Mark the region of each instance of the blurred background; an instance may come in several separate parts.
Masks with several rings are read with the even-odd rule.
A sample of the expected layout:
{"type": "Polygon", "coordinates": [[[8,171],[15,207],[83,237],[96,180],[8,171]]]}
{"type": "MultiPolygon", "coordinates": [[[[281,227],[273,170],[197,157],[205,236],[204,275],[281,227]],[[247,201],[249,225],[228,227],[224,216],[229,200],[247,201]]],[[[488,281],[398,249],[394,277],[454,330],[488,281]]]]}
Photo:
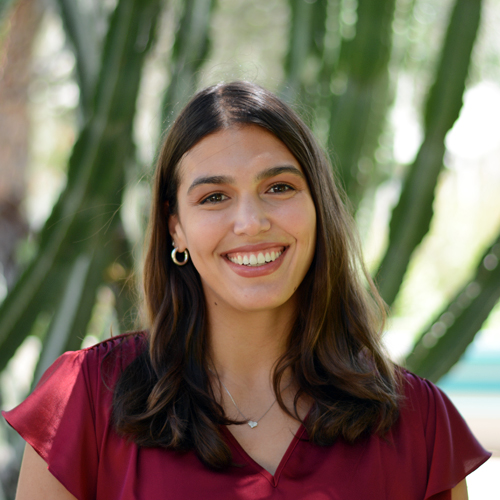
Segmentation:
{"type": "MultiPolygon", "coordinates": [[[[157,144],[177,112],[195,90],[212,83],[242,79],[262,84],[288,101],[308,123],[329,154],[339,183],[344,187],[357,220],[367,264],[392,312],[385,333],[386,346],[395,360],[438,384],[448,393],[493,458],[469,477],[470,500],[498,498],[498,486],[492,480],[500,474],[500,85],[500,3],[495,0],[41,0],[0,0],[0,406],[7,410],[18,404],[59,354],[144,325],[141,316],[141,260],[150,199],[149,192],[157,144]]],[[[23,443],[1,420],[0,425],[0,500],[13,499],[23,443]]]]}

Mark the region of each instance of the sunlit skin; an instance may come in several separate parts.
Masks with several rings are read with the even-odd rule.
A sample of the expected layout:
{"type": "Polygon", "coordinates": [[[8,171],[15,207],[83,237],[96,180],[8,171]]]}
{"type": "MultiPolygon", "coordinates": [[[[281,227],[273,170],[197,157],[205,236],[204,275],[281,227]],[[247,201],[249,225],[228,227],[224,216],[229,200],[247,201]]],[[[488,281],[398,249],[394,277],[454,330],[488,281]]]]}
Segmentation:
{"type": "Polygon", "coordinates": [[[291,299],[309,268],[314,254],[316,234],[316,216],[314,204],[301,166],[285,145],[271,133],[253,124],[227,129],[207,136],[186,154],[180,165],[180,185],[178,191],[178,213],[170,218],[170,231],[180,252],[188,248],[193,263],[201,277],[207,304],[211,309],[216,303],[219,308],[248,312],[286,308],[291,315],[294,307],[291,299]],[[283,254],[275,261],[256,267],[241,266],[230,261],[228,257],[236,259],[237,255],[265,254],[282,250],[283,254]]]}

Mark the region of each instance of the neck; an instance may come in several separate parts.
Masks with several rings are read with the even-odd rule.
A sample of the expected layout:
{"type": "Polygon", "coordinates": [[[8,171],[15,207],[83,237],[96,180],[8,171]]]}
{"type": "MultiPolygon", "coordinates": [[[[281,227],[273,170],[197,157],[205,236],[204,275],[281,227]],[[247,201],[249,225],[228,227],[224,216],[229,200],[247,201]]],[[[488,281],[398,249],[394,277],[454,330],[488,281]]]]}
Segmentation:
{"type": "Polygon", "coordinates": [[[290,331],[294,317],[292,304],[286,304],[279,308],[268,311],[248,312],[237,311],[218,305],[207,306],[210,356],[215,369],[222,380],[230,380],[239,384],[258,385],[271,382],[272,371],[276,362],[285,352],[290,331]]]}

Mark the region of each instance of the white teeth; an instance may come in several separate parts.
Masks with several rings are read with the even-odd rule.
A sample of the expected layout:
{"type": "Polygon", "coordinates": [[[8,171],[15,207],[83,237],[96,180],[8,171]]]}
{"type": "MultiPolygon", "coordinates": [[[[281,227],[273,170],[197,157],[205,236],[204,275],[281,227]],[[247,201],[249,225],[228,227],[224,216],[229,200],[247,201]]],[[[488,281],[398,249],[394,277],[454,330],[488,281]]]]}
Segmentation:
{"type": "Polygon", "coordinates": [[[256,255],[255,254],[245,255],[238,255],[235,257],[228,257],[230,261],[236,264],[249,266],[253,267],[262,265],[273,261],[277,259],[284,252],[276,252],[272,251],[271,253],[267,252],[265,254],[261,252],[256,255]]]}

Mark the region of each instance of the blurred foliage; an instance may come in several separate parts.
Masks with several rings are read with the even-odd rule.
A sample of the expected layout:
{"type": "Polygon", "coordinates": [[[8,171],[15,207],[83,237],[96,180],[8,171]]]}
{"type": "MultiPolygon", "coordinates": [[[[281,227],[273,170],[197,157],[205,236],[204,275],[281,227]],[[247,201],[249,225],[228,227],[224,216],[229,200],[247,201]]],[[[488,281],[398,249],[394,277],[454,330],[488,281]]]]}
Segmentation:
{"type": "MultiPolygon", "coordinates": [[[[159,137],[165,124],[197,88],[218,79],[247,78],[273,88],[297,108],[330,152],[337,174],[355,210],[373,206],[374,193],[387,182],[398,186],[386,248],[375,274],[386,302],[394,304],[419,246],[430,230],[436,188],[444,166],[446,136],[458,117],[466,85],[475,61],[474,44],[482,22],[480,0],[448,0],[438,8],[432,2],[420,0],[284,0],[248,2],[241,0],[196,0],[160,2],[156,0],[119,0],[111,2],[57,0],[57,10],[50,13],[59,17],[75,61],[74,75],[79,93],[75,131],[77,136],[67,165],[67,182],[42,229],[36,234],[34,255],[0,307],[0,371],[4,368],[28,335],[42,336],[44,345],[36,372],[38,376],[62,350],[77,349],[88,332],[99,290],[106,285],[113,293],[119,332],[133,328],[138,317],[134,249],[138,236],[133,237],[127,220],[135,217],[141,234],[143,213],[133,216],[125,200],[137,193],[145,177],[135,147],[133,124],[155,123],[150,137],[159,137]],[[417,74],[423,83],[416,89],[424,135],[416,157],[409,165],[398,164],[391,152],[394,131],[388,123],[400,78],[417,74]],[[248,60],[267,59],[269,71],[262,75],[257,65],[240,63],[248,52],[248,60]],[[140,103],[152,101],[153,117],[136,104],[141,87],[140,103]]],[[[419,337],[406,363],[414,370],[436,381],[458,360],[498,301],[500,290],[498,241],[484,255],[475,275],[457,289],[451,301],[419,337]]],[[[0,6],[1,15],[8,16],[5,0],[0,6]]]]}
{"type": "MultiPolygon", "coordinates": [[[[82,105],[88,118],[84,123],[69,160],[67,184],[39,236],[38,252],[2,304],[0,315],[0,371],[29,333],[39,314],[48,311],[53,317],[44,342],[40,363],[45,368],[64,350],[78,348],[86,332],[86,326],[90,319],[98,287],[103,283],[105,269],[113,262],[123,260],[123,247],[118,213],[121,205],[125,179],[125,169],[134,157],[132,134],[133,118],[144,58],[152,42],[155,24],[159,10],[159,2],[155,0],[144,2],[131,0],[118,3],[110,19],[108,31],[101,55],[101,68],[93,88],[88,90],[88,101],[82,105]]],[[[86,29],[93,30],[92,23],[86,29]]]]}
{"type": "Polygon", "coordinates": [[[500,234],[496,241],[485,252],[476,271],[474,278],[461,289],[445,308],[419,337],[412,351],[407,358],[407,367],[423,376],[432,380],[437,380],[446,373],[459,359],[485,321],[500,298],[500,268],[498,264],[500,259],[500,234]]]}
{"type": "Polygon", "coordinates": [[[451,17],[435,74],[435,79],[429,91],[423,112],[425,136],[415,161],[406,174],[399,201],[392,213],[390,228],[389,244],[377,274],[381,295],[389,305],[393,303],[401,285],[412,254],[429,230],[433,212],[434,193],[439,175],[443,167],[443,160],[445,152],[444,138],[459,116],[472,50],[480,22],[481,2],[466,0],[458,0],[455,5],[451,17]]]}

